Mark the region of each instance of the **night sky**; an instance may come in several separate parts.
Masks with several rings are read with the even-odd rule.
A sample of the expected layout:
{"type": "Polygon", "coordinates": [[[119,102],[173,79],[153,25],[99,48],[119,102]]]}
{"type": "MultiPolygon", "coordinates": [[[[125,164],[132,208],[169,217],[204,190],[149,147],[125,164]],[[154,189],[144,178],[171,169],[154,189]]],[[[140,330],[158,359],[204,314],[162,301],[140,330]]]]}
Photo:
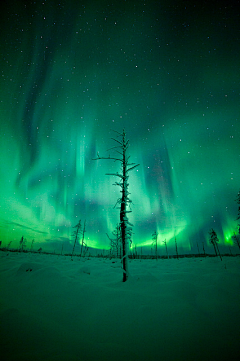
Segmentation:
{"type": "Polygon", "coordinates": [[[12,241],[12,247],[17,246],[22,235],[29,242],[33,239],[45,249],[61,249],[62,243],[68,244],[73,226],[86,219],[86,239],[90,247],[109,248],[109,242],[106,233],[110,235],[119,220],[119,210],[113,208],[120,194],[120,189],[112,185],[117,179],[105,173],[119,171],[119,165],[109,160],[92,160],[97,154],[109,156],[108,149],[114,146],[114,130],[120,132],[125,128],[130,143],[129,152],[132,161],[141,165],[130,173],[129,188],[133,205],[129,220],[134,224],[132,241],[137,247],[152,243],[152,233],[156,230],[159,234],[159,243],[165,240],[172,246],[176,235],[181,250],[189,250],[208,238],[208,230],[214,227],[223,245],[236,229],[237,205],[235,200],[240,187],[240,69],[240,30],[239,1],[226,1],[224,7],[220,1],[133,1],[129,0],[105,1],[42,0],[30,1],[10,0],[0,4],[1,81],[0,86],[0,172],[0,239],[5,245],[12,241]]]}

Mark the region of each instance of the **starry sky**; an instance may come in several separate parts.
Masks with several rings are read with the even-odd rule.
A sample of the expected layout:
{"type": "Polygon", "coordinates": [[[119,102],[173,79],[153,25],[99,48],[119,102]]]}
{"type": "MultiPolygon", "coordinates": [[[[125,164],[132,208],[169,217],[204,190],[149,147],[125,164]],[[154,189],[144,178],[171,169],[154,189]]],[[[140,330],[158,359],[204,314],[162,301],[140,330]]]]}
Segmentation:
{"type": "Polygon", "coordinates": [[[239,2],[181,1],[104,0],[94,1],[55,0],[27,1],[10,0],[1,4],[0,47],[1,52],[0,109],[0,185],[0,238],[5,245],[11,241],[17,246],[22,235],[29,241],[33,239],[45,249],[56,248],[70,242],[73,226],[86,219],[86,240],[90,247],[109,248],[109,241],[105,233],[111,234],[119,220],[119,211],[114,206],[121,190],[112,184],[117,180],[104,174],[119,171],[119,164],[108,160],[93,161],[98,151],[101,156],[115,155],[108,149],[116,145],[113,139],[124,127],[130,143],[128,151],[132,161],[141,165],[130,173],[129,188],[133,205],[129,220],[134,224],[132,242],[137,246],[152,245],[152,233],[157,230],[159,244],[166,239],[170,247],[176,235],[181,250],[193,250],[198,242],[206,242],[210,227],[215,229],[222,244],[228,244],[229,238],[236,229],[237,205],[235,201],[240,185],[240,148],[239,144],[240,128],[240,29],[239,2]]]}

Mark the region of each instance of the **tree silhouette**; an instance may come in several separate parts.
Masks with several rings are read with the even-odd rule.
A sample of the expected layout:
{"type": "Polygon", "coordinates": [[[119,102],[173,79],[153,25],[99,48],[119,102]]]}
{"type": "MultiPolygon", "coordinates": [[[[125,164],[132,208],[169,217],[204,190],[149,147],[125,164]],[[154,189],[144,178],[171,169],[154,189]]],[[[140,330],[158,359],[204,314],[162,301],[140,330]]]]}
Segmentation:
{"type": "Polygon", "coordinates": [[[216,256],[218,256],[219,254],[221,261],[222,259],[221,255],[219,251],[218,244],[219,240],[215,231],[213,230],[215,229],[210,229],[209,233],[210,237],[209,241],[211,241],[209,242],[213,245],[215,252],[216,256]]]}
{"type": "Polygon", "coordinates": [[[153,244],[152,242],[152,244],[154,247],[155,248],[156,260],[158,259],[158,252],[157,248],[158,244],[157,242],[158,238],[158,234],[155,230],[152,235],[153,244]]]}
{"type": "Polygon", "coordinates": [[[100,157],[98,153],[97,156],[94,160],[105,159],[112,160],[120,162],[121,166],[121,173],[108,173],[105,175],[113,175],[121,179],[118,183],[117,181],[113,184],[120,187],[122,195],[117,201],[115,207],[118,203],[120,211],[120,223],[121,233],[122,248],[123,278],[124,283],[128,278],[129,273],[128,270],[128,243],[131,238],[132,225],[133,224],[129,223],[127,214],[131,212],[131,210],[127,210],[127,207],[131,205],[132,202],[129,198],[129,193],[128,189],[129,185],[128,180],[130,171],[136,168],[140,164],[130,163],[129,160],[130,156],[127,156],[127,150],[129,146],[129,140],[126,140],[126,134],[124,128],[122,133],[115,131],[118,135],[117,136],[118,139],[112,138],[118,145],[111,148],[111,150],[114,149],[121,157],[111,157],[110,155],[107,157],[100,157]]]}
{"type": "Polygon", "coordinates": [[[175,235],[175,246],[177,259],[179,259],[178,250],[176,237],[175,235]]]}
{"type": "Polygon", "coordinates": [[[81,220],[79,220],[79,222],[73,227],[74,229],[72,236],[74,238],[74,242],[71,256],[71,260],[73,260],[73,256],[76,244],[79,240],[81,235],[82,235],[81,245],[81,249],[80,253],[81,257],[83,254],[83,250],[84,246],[85,248],[84,256],[87,251],[87,245],[84,240],[84,236],[86,231],[86,220],[84,221],[84,225],[82,229],[81,220]]]}
{"type": "Polygon", "coordinates": [[[240,239],[239,234],[237,235],[234,233],[232,237],[231,237],[234,242],[239,248],[240,250],[240,239]]]}
{"type": "Polygon", "coordinates": [[[82,230],[81,221],[80,219],[79,222],[73,227],[74,229],[72,236],[73,238],[74,236],[74,242],[71,256],[71,260],[73,260],[73,256],[76,244],[76,243],[79,239],[81,230],[82,230]]]}
{"type": "Polygon", "coordinates": [[[19,243],[20,243],[20,249],[22,252],[25,246],[26,248],[26,238],[25,240],[23,236],[22,236],[19,243]]]}
{"type": "Polygon", "coordinates": [[[240,190],[239,190],[236,200],[236,201],[238,205],[238,214],[236,219],[238,222],[238,232],[240,235],[240,190]]]}
{"type": "Polygon", "coordinates": [[[168,252],[166,239],[162,242],[165,244],[167,257],[169,260],[169,257],[168,252]]]}
{"type": "Polygon", "coordinates": [[[33,238],[31,245],[30,252],[32,252],[33,248],[33,243],[35,242],[33,238]]]}
{"type": "Polygon", "coordinates": [[[110,242],[110,255],[112,256],[116,256],[116,258],[122,257],[121,256],[121,229],[120,224],[117,224],[115,229],[112,233],[113,237],[112,239],[107,233],[107,237],[109,238],[110,242]]]}
{"type": "Polygon", "coordinates": [[[85,256],[86,253],[88,249],[87,245],[84,239],[86,230],[86,221],[85,219],[83,228],[82,233],[81,248],[81,256],[85,256]],[[83,252],[84,250],[84,254],[83,252]]]}
{"type": "Polygon", "coordinates": [[[202,242],[202,244],[204,256],[206,256],[204,244],[204,242],[202,242]]]}
{"type": "Polygon", "coordinates": [[[238,224],[237,226],[238,230],[238,234],[236,236],[235,231],[232,237],[232,239],[234,242],[239,248],[240,250],[240,189],[237,196],[237,197],[235,201],[237,202],[238,206],[238,214],[236,220],[237,222],[238,220],[238,224]]]}

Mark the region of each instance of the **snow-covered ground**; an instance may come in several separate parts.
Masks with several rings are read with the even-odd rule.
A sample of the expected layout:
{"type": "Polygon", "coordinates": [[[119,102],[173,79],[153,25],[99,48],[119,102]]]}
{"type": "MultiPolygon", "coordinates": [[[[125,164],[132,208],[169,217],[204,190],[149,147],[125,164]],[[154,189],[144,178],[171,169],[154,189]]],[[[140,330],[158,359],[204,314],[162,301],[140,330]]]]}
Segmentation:
{"type": "Polygon", "coordinates": [[[177,361],[238,360],[240,353],[240,257],[224,257],[222,262],[217,258],[196,258],[153,260],[131,260],[129,266],[131,275],[128,281],[123,284],[120,261],[95,258],[83,259],[76,257],[71,262],[70,257],[24,253],[12,253],[0,252],[0,285],[1,289],[0,310],[1,331],[0,346],[1,360],[8,361],[76,361],[156,361],[177,361]]]}

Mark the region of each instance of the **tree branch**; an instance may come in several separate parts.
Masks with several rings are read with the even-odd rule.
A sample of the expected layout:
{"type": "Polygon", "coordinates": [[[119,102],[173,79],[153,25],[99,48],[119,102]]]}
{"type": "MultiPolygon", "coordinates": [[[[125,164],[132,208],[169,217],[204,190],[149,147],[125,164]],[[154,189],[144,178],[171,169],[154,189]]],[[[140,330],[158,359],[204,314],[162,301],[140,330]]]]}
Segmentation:
{"type": "Polygon", "coordinates": [[[110,138],[115,141],[121,145],[122,148],[123,144],[121,141],[120,141],[114,138],[110,138]]]}
{"type": "Polygon", "coordinates": [[[135,165],[132,167],[126,170],[126,173],[132,170],[140,165],[141,164],[136,164],[138,165],[135,165]]]}
{"type": "Polygon", "coordinates": [[[106,173],[106,175],[111,175],[121,177],[119,178],[123,179],[123,176],[117,173],[106,173]]]}
{"type": "Polygon", "coordinates": [[[122,162],[122,159],[114,158],[109,156],[107,157],[100,157],[99,154],[97,158],[92,158],[92,160],[102,160],[100,159],[109,160],[110,159],[111,160],[118,161],[122,162]]]}

